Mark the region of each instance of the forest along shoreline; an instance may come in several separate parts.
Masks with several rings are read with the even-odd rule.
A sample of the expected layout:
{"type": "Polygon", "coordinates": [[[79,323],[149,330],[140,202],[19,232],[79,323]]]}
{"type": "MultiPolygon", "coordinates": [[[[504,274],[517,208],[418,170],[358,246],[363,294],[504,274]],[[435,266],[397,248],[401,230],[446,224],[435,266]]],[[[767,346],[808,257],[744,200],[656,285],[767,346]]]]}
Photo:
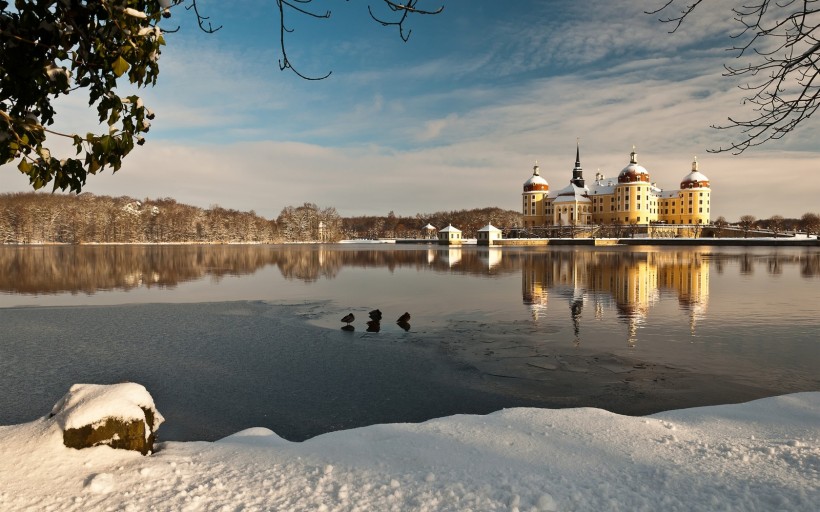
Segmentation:
{"type": "MultiPolygon", "coordinates": [[[[512,242],[492,246],[496,248],[530,246],[567,245],[588,246],[610,246],[614,245],[635,246],[757,246],[775,246],[820,247],[820,238],[800,237],[790,237],[724,238],[542,238],[518,239],[503,239],[504,242],[512,242]]],[[[276,245],[335,245],[349,246],[357,243],[368,244],[369,240],[344,240],[345,243],[312,241],[298,242],[281,242],[249,241],[232,242],[182,241],[152,242],[90,242],[74,243],[52,242],[9,243],[0,243],[0,247],[51,247],[94,246],[195,246],[246,245],[253,246],[276,245]]],[[[402,239],[401,242],[422,244],[430,242],[425,239],[402,239]]],[[[388,243],[398,239],[383,239],[379,241],[388,243]]],[[[476,244],[466,244],[460,248],[468,248],[476,244]]]]}
{"type": "MultiPolygon", "coordinates": [[[[159,199],[99,196],[90,193],[72,194],[0,193],[0,244],[77,244],[186,243],[218,244],[229,243],[330,243],[345,240],[377,240],[428,239],[430,234],[424,227],[431,225],[439,229],[451,224],[461,230],[464,239],[475,239],[480,229],[490,224],[520,236],[535,236],[541,228],[523,234],[519,228],[524,225],[522,212],[492,207],[398,215],[391,211],[385,215],[341,216],[334,207],[321,207],[313,203],[284,207],[275,219],[267,219],[252,210],[245,212],[214,205],[206,209],[181,203],[169,197],[159,199]]],[[[690,226],[701,239],[735,237],[816,237],[820,231],[820,214],[808,212],[797,218],[785,218],[777,214],[768,219],[757,219],[751,215],[744,215],[734,224],[720,216],[711,224],[690,226]]],[[[646,226],[624,225],[599,226],[598,233],[625,239],[646,230],[646,226]]],[[[564,226],[562,235],[571,240],[581,226],[564,226]]],[[[665,225],[655,223],[657,230],[668,231],[665,225]]]]}

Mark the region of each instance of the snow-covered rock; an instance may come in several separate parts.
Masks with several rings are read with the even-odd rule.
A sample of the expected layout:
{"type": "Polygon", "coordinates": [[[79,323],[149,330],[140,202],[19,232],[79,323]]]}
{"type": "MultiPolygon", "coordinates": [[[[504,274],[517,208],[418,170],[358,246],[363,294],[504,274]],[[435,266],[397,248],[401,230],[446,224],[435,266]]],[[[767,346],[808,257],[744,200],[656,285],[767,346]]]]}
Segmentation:
{"type": "Polygon", "coordinates": [[[67,447],[79,449],[102,445],[123,449],[138,451],[144,455],[152,452],[157,429],[164,419],[156,409],[152,397],[143,386],[135,383],[123,383],[111,385],[74,384],[68,392],[52,409],[50,418],[58,424],[63,433],[63,441],[67,447]]]}

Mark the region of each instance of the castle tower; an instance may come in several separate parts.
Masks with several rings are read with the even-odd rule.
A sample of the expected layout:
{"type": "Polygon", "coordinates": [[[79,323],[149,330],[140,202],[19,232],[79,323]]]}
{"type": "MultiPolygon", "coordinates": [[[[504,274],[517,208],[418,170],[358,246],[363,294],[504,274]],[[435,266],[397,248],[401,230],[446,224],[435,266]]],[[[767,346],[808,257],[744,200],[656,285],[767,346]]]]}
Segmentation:
{"type": "Polygon", "coordinates": [[[657,219],[656,199],[649,173],[646,168],[638,164],[637,154],[633,145],[629,164],[620,172],[615,189],[615,221],[622,224],[648,224],[657,219]]]}
{"type": "Polygon", "coordinates": [[[709,179],[699,171],[698,166],[697,158],[695,157],[692,163],[692,167],[691,172],[682,179],[680,186],[680,203],[679,207],[681,212],[680,219],[682,224],[709,224],[710,220],[710,206],[711,192],[709,179]]]}
{"type": "Polygon", "coordinates": [[[544,199],[547,195],[549,191],[549,187],[548,183],[544,178],[540,176],[540,169],[536,160],[533,170],[533,175],[524,183],[522,197],[523,205],[524,227],[540,226],[544,224],[544,199]]]}

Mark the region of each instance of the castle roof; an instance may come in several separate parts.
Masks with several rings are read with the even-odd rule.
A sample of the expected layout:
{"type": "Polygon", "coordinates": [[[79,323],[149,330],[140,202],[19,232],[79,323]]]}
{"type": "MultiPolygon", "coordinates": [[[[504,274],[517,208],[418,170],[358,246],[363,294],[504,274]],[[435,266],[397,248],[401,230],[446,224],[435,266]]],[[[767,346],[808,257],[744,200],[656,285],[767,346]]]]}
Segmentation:
{"type": "Polygon", "coordinates": [[[633,150],[630,155],[630,163],[619,173],[618,180],[619,183],[642,182],[650,182],[649,173],[646,168],[638,164],[637,159],[637,154],[633,146],[633,150]]]}
{"type": "Polygon", "coordinates": [[[571,182],[567,187],[563,188],[551,195],[551,197],[554,197],[553,203],[582,202],[590,202],[590,199],[588,198],[589,190],[587,187],[580,187],[571,182]]]}
{"type": "Polygon", "coordinates": [[[533,175],[524,183],[523,188],[524,192],[543,191],[548,191],[549,187],[548,183],[544,178],[540,176],[539,168],[537,161],[533,168],[533,175]]]}
{"type": "Polygon", "coordinates": [[[498,228],[497,228],[491,224],[488,224],[488,225],[478,230],[478,232],[501,232],[502,230],[498,228]]]}
{"type": "Polygon", "coordinates": [[[692,164],[692,171],[683,178],[680,185],[681,189],[688,188],[710,188],[709,178],[699,172],[696,156],[692,164]]]}
{"type": "Polygon", "coordinates": [[[590,187],[590,194],[614,194],[616,185],[617,185],[617,180],[613,178],[603,179],[594,181],[590,187]]]}

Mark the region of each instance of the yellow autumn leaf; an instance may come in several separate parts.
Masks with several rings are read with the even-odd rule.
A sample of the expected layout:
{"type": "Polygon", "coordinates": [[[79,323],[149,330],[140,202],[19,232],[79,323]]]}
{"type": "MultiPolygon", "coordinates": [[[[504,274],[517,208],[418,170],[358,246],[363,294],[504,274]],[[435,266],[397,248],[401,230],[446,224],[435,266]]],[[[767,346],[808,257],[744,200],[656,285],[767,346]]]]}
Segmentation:
{"type": "Polygon", "coordinates": [[[121,56],[119,56],[116,61],[112,64],[112,69],[116,77],[120,77],[129,70],[130,64],[121,56]]]}

